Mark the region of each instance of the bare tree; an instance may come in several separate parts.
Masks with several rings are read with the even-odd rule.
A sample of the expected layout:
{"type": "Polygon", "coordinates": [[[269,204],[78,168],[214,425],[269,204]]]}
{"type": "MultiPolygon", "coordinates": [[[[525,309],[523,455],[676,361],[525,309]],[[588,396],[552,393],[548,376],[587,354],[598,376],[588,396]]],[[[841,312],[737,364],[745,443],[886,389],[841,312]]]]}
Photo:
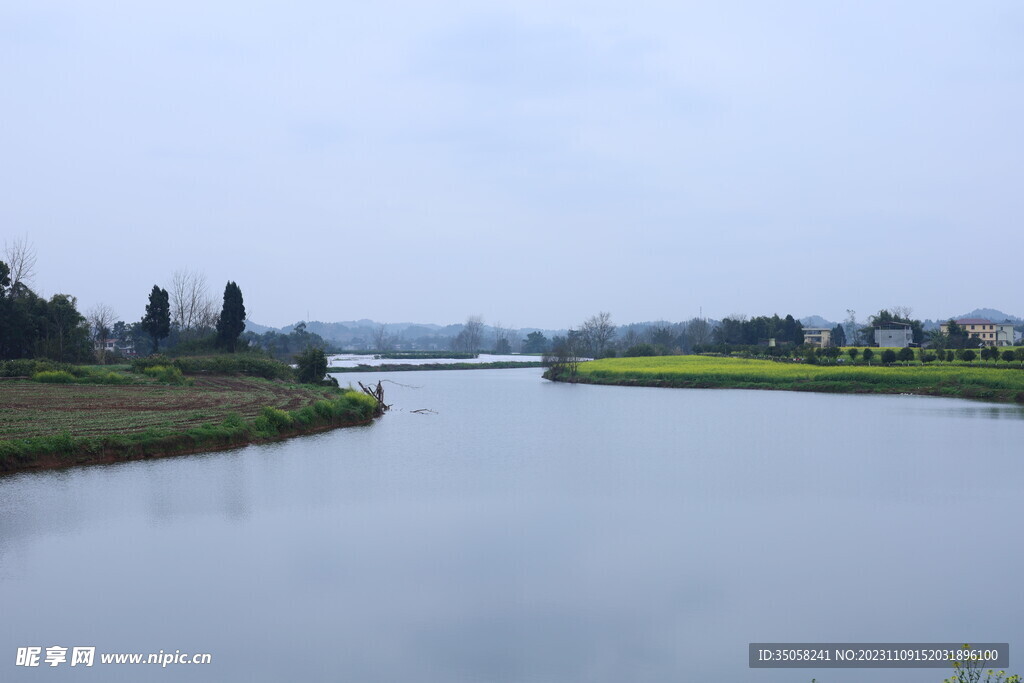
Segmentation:
{"type": "Polygon", "coordinates": [[[912,319],[913,308],[909,306],[902,306],[894,306],[889,309],[894,317],[908,321],[912,319]]]}
{"type": "Polygon", "coordinates": [[[35,275],[35,267],[37,258],[35,248],[26,236],[16,239],[10,243],[5,242],[4,259],[10,270],[9,276],[12,290],[16,296],[31,284],[35,275]]]}
{"type": "Polygon", "coordinates": [[[214,327],[219,316],[213,299],[210,295],[205,274],[191,270],[178,270],[173,275],[169,294],[172,313],[172,321],[186,337],[194,335],[198,330],[214,327]]]}
{"type": "Polygon", "coordinates": [[[611,341],[615,334],[616,326],[611,323],[610,312],[601,312],[584,321],[581,332],[591,355],[597,358],[604,357],[611,341]]]}
{"type": "Polygon", "coordinates": [[[372,340],[376,351],[389,351],[392,343],[392,338],[387,332],[387,327],[384,323],[373,329],[372,336],[372,340]]]}
{"type": "Polygon", "coordinates": [[[843,323],[847,344],[855,346],[860,342],[859,335],[859,327],[856,318],[856,312],[852,309],[846,309],[847,317],[843,323]]]}
{"type": "Polygon", "coordinates": [[[555,381],[562,380],[573,381],[576,377],[580,360],[583,354],[585,342],[583,335],[580,331],[569,329],[565,337],[557,336],[552,340],[551,348],[542,356],[542,362],[548,369],[544,374],[545,378],[555,381]]]}
{"type": "Polygon", "coordinates": [[[214,330],[219,317],[219,311],[216,303],[213,298],[208,298],[197,308],[196,322],[195,329],[214,330]]]}
{"type": "Polygon", "coordinates": [[[635,327],[631,326],[626,328],[625,332],[620,334],[619,342],[618,343],[621,350],[624,351],[642,342],[641,336],[635,327]]]}
{"type": "Polygon", "coordinates": [[[688,341],[691,346],[695,346],[709,344],[712,340],[712,326],[705,319],[698,317],[690,320],[686,326],[686,336],[688,341]]]}
{"type": "Polygon", "coordinates": [[[471,353],[475,353],[479,351],[483,338],[483,329],[484,325],[482,316],[478,315],[470,315],[464,325],[465,339],[467,350],[471,353]]]}
{"type": "Polygon", "coordinates": [[[493,327],[495,339],[494,349],[496,354],[507,354],[511,352],[511,329],[503,326],[500,322],[496,322],[493,327]]]}
{"type": "Polygon", "coordinates": [[[105,364],[106,356],[105,342],[111,335],[111,330],[118,316],[110,306],[100,303],[89,310],[86,317],[91,330],[100,364],[105,364]]]}

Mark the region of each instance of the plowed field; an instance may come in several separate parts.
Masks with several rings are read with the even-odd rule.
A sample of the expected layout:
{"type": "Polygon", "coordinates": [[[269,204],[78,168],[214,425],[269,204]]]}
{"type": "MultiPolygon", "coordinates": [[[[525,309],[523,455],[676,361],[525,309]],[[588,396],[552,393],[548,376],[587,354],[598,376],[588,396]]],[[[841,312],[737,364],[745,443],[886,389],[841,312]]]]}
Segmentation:
{"type": "Polygon", "coordinates": [[[0,439],[14,439],[68,432],[75,437],[105,434],[141,432],[151,428],[180,430],[203,424],[218,424],[231,412],[248,418],[258,415],[265,406],[294,410],[324,397],[324,393],[312,387],[302,387],[277,381],[240,377],[196,378],[192,386],[43,384],[26,380],[0,380],[0,439]]]}

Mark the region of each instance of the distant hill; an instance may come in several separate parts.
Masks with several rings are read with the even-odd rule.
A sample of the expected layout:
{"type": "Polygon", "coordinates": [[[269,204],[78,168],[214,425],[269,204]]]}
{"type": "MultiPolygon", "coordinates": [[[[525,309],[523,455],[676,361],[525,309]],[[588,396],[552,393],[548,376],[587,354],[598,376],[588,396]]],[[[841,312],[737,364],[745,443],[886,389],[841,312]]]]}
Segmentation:
{"type": "Polygon", "coordinates": [[[277,328],[274,328],[261,325],[248,320],[245,320],[245,326],[244,331],[248,332],[252,332],[256,334],[263,334],[268,331],[272,330],[277,331],[277,328]]]}
{"type": "Polygon", "coordinates": [[[964,314],[955,316],[956,319],[965,318],[981,318],[989,320],[993,322],[1004,322],[1008,320],[1015,324],[1019,324],[1024,323],[1024,319],[1003,312],[995,309],[981,308],[964,314]]]}
{"type": "Polygon", "coordinates": [[[817,315],[812,315],[800,319],[800,321],[805,328],[809,327],[814,328],[834,328],[837,323],[829,321],[817,315]]]}
{"type": "MultiPolygon", "coordinates": [[[[461,323],[445,325],[403,322],[395,323],[382,323],[367,319],[355,321],[329,322],[315,321],[299,321],[280,328],[268,327],[247,320],[246,330],[259,334],[271,331],[289,334],[301,322],[305,322],[307,331],[318,335],[341,348],[373,348],[379,341],[382,330],[392,348],[400,350],[442,350],[450,348],[451,342],[465,326],[461,323]]],[[[512,328],[509,339],[513,347],[528,334],[539,330],[549,339],[556,335],[566,335],[566,330],[551,330],[532,327],[512,328]]],[[[495,327],[484,324],[483,331],[485,345],[494,341],[495,327]]]]}

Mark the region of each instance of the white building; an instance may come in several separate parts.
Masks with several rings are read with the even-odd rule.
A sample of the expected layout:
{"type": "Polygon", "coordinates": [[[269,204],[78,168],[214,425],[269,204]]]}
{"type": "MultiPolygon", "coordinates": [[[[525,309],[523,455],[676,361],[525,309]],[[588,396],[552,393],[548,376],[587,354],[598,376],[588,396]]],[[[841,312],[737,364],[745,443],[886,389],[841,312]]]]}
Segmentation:
{"type": "Polygon", "coordinates": [[[874,326],[874,338],[876,346],[881,347],[895,347],[900,348],[910,346],[913,342],[913,332],[910,323],[894,322],[890,321],[874,326]]]}

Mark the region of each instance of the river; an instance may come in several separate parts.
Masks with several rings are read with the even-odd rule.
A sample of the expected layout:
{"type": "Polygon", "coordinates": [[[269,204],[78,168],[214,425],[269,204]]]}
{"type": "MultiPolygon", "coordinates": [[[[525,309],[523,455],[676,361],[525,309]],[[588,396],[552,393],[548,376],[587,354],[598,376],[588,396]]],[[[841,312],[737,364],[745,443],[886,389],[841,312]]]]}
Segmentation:
{"type": "Polygon", "coordinates": [[[942,681],[948,670],[749,669],[746,649],[749,642],[1010,642],[1012,671],[1023,671],[1021,497],[1024,487],[1024,411],[1020,407],[935,398],[584,386],[546,383],[537,369],[381,373],[393,409],[376,424],[226,452],[0,477],[0,680],[149,681],[609,681],[942,681]],[[209,665],[105,665],[16,667],[18,647],[96,647],[96,653],[211,653],[209,665]]]}

